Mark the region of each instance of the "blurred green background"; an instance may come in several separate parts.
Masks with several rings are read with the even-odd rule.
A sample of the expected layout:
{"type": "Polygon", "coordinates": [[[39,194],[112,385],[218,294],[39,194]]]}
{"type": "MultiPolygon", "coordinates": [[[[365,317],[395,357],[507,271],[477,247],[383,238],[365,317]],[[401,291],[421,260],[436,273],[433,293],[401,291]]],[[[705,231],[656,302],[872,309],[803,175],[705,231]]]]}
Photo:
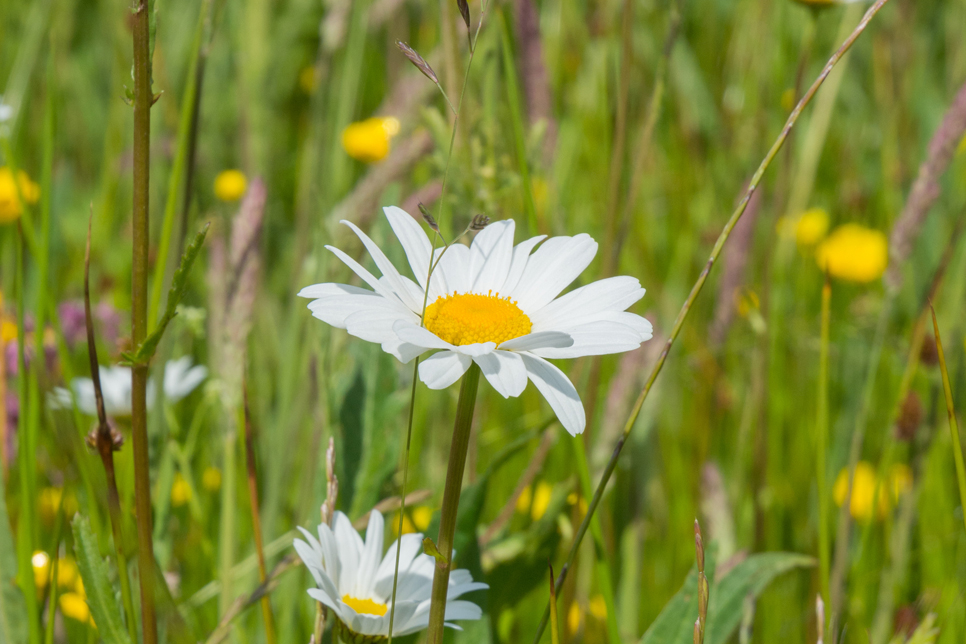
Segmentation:
{"type": "MultiPolygon", "coordinates": [[[[438,202],[453,122],[441,93],[404,58],[393,43],[405,40],[426,58],[455,104],[470,55],[455,2],[420,0],[158,0],[151,141],[152,295],[158,303],[185,241],[208,221],[212,230],[156,364],[188,354],[211,370],[207,382],[184,400],[152,410],[150,431],[156,555],[171,594],[161,622],[169,641],[205,641],[231,601],[257,586],[248,489],[230,382],[245,376],[252,413],[262,524],[270,568],[290,553],[294,526],[315,526],[325,493],[324,447],[335,438],[341,509],[354,520],[399,490],[412,371],[378,349],[313,320],[296,294],[305,284],[350,280],[350,273],[322,247],[333,243],[362,259],[366,253],[337,220],[357,221],[399,266],[405,257],[380,212],[382,205],[430,206],[446,232],[461,230],[475,213],[516,220],[520,235],[590,233],[602,247],[580,284],[610,274],[634,275],[649,291],[633,310],[654,322],[655,338],[631,354],[563,363],[590,413],[584,437],[567,436],[533,387],[511,401],[482,386],[465,484],[482,495],[458,561],[492,586],[476,596],[487,616],[452,641],[530,642],[548,599],[546,560],[559,569],[586,506],[574,441],[583,440],[594,485],[712,244],[792,108],[867,5],[800,5],[790,0],[489,0],[468,79],[443,204],[438,202]],[[260,219],[247,273],[236,272],[232,229],[260,219]],[[231,168],[242,171],[249,193],[264,182],[264,212],[240,215],[241,178],[215,178],[231,168]],[[352,132],[346,126],[375,116],[397,119],[352,132]],[[220,587],[226,563],[234,568],[231,585],[220,587]]],[[[683,583],[694,562],[693,519],[698,517],[719,567],[732,567],[751,553],[788,552],[818,557],[819,501],[816,474],[822,272],[815,252],[839,253],[872,271],[857,281],[832,274],[827,468],[833,555],[839,519],[834,490],[856,434],[868,477],[856,477],[851,528],[834,565],[843,578],[837,625],[845,642],[889,642],[934,613],[941,643],[961,642],[966,632],[966,537],[935,345],[915,332],[938,268],[946,278],[934,295],[957,410],[966,409],[966,247],[954,230],[966,200],[966,157],[961,146],[939,169],[938,196],[922,226],[905,236],[909,256],[892,262],[896,288],[883,284],[879,246],[818,249],[838,226],[852,222],[891,236],[937,129],[966,79],[966,1],[890,0],[819,93],[778,155],[694,308],[626,446],[600,509],[601,543],[587,539],[559,601],[565,642],[637,642],[683,583]]],[[[103,468],[83,442],[93,419],[45,406],[46,391],[89,373],[85,343],[68,311],[82,300],[87,216],[92,212],[91,287],[101,364],[116,364],[130,343],[132,112],[124,98],[131,81],[131,11],[124,0],[4,0],[0,13],[0,166],[24,171],[22,213],[0,218],[0,290],[3,296],[4,487],[13,540],[0,546],[57,558],[70,574],[75,540],[64,521],[77,512],[90,517],[104,557],[112,553],[103,468]],[[24,373],[15,367],[18,337],[31,355],[46,354],[24,373]],[[16,286],[20,229],[27,230],[22,290],[16,286]]],[[[740,627],[721,636],[744,642],[813,643],[821,567],[800,561],[734,608],[740,627]]],[[[457,388],[436,392],[417,386],[409,489],[428,491],[410,510],[410,523],[423,532],[440,504],[457,388]]],[[[280,642],[308,642],[316,610],[302,566],[285,571],[271,597],[280,642]]],[[[127,555],[134,566],[133,472],[129,442],[116,455],[127,555]]],[[[83,607],[61,601],[55,616],[55,641],[97,641],[83,607]]],[[[47,625],[51,587],[43,557],[35,557],[37,624],[47,625]]],[[[235,618],[231,641],[265,641],[258,608],[235,618]]],[[[954,150],[966,125],[966,102],[959,98],[959,130],[951,126],[954,150]]],[[[74,572],[59,592],[84,600],[74,572]]],[[[686,632],[649,641],[690,641],[686,632]]],[[[482,6],[469,4],[475,30],[482,6]]]]}

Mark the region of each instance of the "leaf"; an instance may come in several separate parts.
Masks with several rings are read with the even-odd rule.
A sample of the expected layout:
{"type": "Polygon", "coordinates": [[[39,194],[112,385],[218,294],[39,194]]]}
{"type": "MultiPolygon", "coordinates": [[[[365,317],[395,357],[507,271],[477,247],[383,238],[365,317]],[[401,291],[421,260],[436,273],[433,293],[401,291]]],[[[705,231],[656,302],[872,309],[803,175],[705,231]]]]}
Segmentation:
{"type": "Polygon", "coordinates": [[[187,247],[182,257],[180,265],[173,277],[167,300],[164,314],[153,331],[134,352],[123,353],[124,360],[123,364],[130,366],[148,364],[152,358],[169,322],[176,316],[178,305],[186,290],[188,274],[203,245],[210,224],[206,224],[202,230],[198,233],[187,247]]]}
{"type": "Polygon", "coordinates": [[[5,494],[2,477],[0,477],[0,641],[15,644],[21,644],[27,640],[27,625],[25,621],[26,610],[23,595],[14,582],[17,574],[17,565],[14,545],[6,509],[5,494]]]}
{"type": "MultiPolygon", "coordinates": [[[[713,547],[708,553],[706,569],[712,581],[705,642],[709,644],[725,644],[733,634],[740,622],[743,612],[742,607],[747,596],[757,597],[779,575],[792,569],[814,565],[814,558],[799,554],[780,552],[763,553],[752,555],[738,565],[719,580],[712,580],[715,564],[713,547]]],[[[694,622],[697,617],[697,572],[693,567],[681,589],[666,605],[642,638],[641,644],[688,644],[692,643],[694,622]]]]}
{"type": "Polygon", "coordinates": [[[725,644],[739,624],[742,616],[742,605],[747,596],[757,597],[778,576],[793,569],[814,566],[815,560],[811,557],[795,553],[777,552],[753,554],[735,567],[711,589],[706,640],[706,644],[725,644]]]}
{"type": "Polygon", "coordinates": [[[92,530],[88,519],[78,514],[72,522],[75,555],[87,595],[87,601],[90,608],[100,636],[107,644],[132,644],[121,618],[120,609],[114,589],[108,578],[107,565],[98,548],[96,537],[92,530]]]}
{"type": "MultiPolygon", "coordinates": [[[[689,644],[693,639],[694,622],[698,614],[697,569],[693,565],[682,587],[665,606],[641,639],[641,644],[689,644]]],[[[713,544],[706,551],[705,571],[710,583],[713,581],[716,562],[716,549],[713,544]]],[[[711,600],[713,603],[715,592],[713,584],[711,590],[711,600]]]]}

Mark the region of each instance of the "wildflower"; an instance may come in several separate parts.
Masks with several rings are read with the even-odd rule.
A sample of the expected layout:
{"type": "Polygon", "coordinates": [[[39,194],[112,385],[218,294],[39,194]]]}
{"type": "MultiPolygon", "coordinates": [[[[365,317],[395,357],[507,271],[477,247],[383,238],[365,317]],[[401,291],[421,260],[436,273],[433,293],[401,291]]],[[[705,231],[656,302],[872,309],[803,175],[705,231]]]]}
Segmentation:
{"type": "Polygon", "coordinates": [[[50,567],[51,563],[50,558],[46,552],[38,550],[34,552],[31,558],[31,562],[33,570],[35,586],[38,590],[44,589],[48,584],[50,576],[50,567]]]}
{"type": "MultiPolygon", "coordinates": [[[[912,487],[912,471],[904,464],[892,465],[885,481],[880,482],[874,467],[866,461],[860,461],[856,465],[849,511],[853,518],[863,521],[872,520],[874,512],[876,517],[883,518],[904,492],[912,487]],[[878,486],[877,500],[875,490],[878,486]]],[[[833,490],[834,501],[841,507],[844,503],[848,488],[849,468],[842,468],[836,480],[833,490]]]]}
{"type": "Polygon", "coordinates": [[[590,599],[588,607],[589,613],[599,620],[604,621],[607,616],[607,607],[604,598],[600,593],[590,599]]]}
{"type": "Polygon", "coordinates": [[[353,123],[346,127],[342,134],[342,145],[347,154],[353,158],[366,163],[374,163],[382,160],[389,154],[391,139],[399,132],[400,126],[398,119],[391,117],[373,117],[362,121],[353,123]]]}
{"type": "Polygon", "coordinates": [[[214,193],[219,200],[226,202],[233,202],[239,200],[245,193],[247,189],[247,179],[244,173],[236,169],[231,169],[220,172],[216,177],[214,183],[214,193]]]}
{"type": "MultiPolygon", "coordinates": [[[[131,415],[131,369],[123,366],[109,367],[100,367],[100,378],[105,410],[108,415],[115,417],[126,417],[131,415]]],[[[163,381],[164,396],[170,402],[176,402],[186,396],[198,386],[207,376],[207,369],[203,366],[192,366],[192,360],[188,355],[179,359],[170,361],[165,365],[163,381]]],[[[52,408],[69,408],[74,403],[82,413],[93,416],[97,413],[93,382],[90,378],[75,378],[72,382],[72,392],[64,388],[56,388],[49,397],[49,403],[52,408]]],[[[157,390],[153,385],[153,379],[149,379],[147,387],[147,403],[149,410],[153,405],[157,390]]]]}
{"type": "Polygon", "coordinates": [[[180,472],[175,474],[171,490],[171,505],[176,508],[186,505],[190,500],[192,495],[190,486],[180,472]]]}
{"type": "Polygon", "coordinates": [[[807,247],[815,245],[825,237],[829,227],[829,215],[823,208],[812,208],[801,214],[797,219],[795,225],[795,237],[798,245],[807,247]]]}
{"type": "Polygon", "coordinates": [[[202,475],[202,485],[205,490],[212,493],[216,492],[220,489],[222,481],[222,473],[217,467],[209,466],[204,471],[202,475]]]}
{"type": "Polygon", "coordinates": [[[59,559],[57,581],[59,587],[70,589],[78,593],[81,597],[86,597],[81,577],[75,560],[70,557],[64,557],[59,559]]]}
{"type": "Polygon", "coordinates": [[[521,492],[516,501],[516,510],[520,513],[527,513],[531,507],[532,501],[532,487],[527,484],[521,492]]]}
{"type": "Polygon", "coordinates": [[[0,225],[15,221],[22,214],[22,203],[33,204],[39,200],[39,186],[31,180],[25,172],[19,171],[15,182],[13,173],[7,166],[0,167],[0,225]]]}
{"type": "Polygon", "coordinates": [[[827,269],[831,276],[846,280],[863,283],[870,282],[881,277],[886,268],[888,260],[888,244],[886,236],[880,231],[863,227],[857,224],[849,223],[836,228],[829,237],[820,244],[816,251],[816,259],[820,268],[827,269]]]}
{"type": "Polygon", "coordinates": [[[94,624],[89,607],[85,598],[79,594],[71,592],[60,595],[59,600],[59,605],[61,612],[64,616],[75,620],[84,623],[94,624]]]}
{"type": "Polygon", "coordinates": [[[426,506],[420,506],[413,509],[412,514],[413,523],[419,531],[425,531],[429,526],[432,519],[433,513],[432,509],[426,506]]]}
{"type": "Polygon", "coordinates": [[[62,511],[65,517],[72,517],[77,511],[78,507],[76,497],[70,492],[64,493],[64,489],[57,487],[46,487],[40,491],[38,504],[39,514],[43,522],[49,525],[55,522],[58,512],[62,511]]]}
{"type": "Polygon", "coordinates": [[[582,622],[583,612],[578,603],[576,601],[571,603],[567,615],[567,623],[568,631],[572,634],[578,633],[582,622]]]}
{"type": "Polygon", "coordinates": [[[417,222],[402,210],[391,206],[384,211],[405,252],[418,285],[399,273],[377,245],[352,223],[344,221],[362,240],[383,276],[379,279],[339,249],[328,247],[374,290],[330,283],[305,287],[298,295],[315,300],[308,305],[314,316],[363,340],[380,343],[384,350],[406,363],[428,351],[440,350],[419,364],[419,377],[430,389],[442,389],[455,383],[475,361],[495,390],[506,398],[521,395],[530,379],[546,399],[566,430],[575,436],[584,430],[586,417],[578,393],[565,374],[547,360],[632,351],[653,336],[650,322],[625,310],[646,293],[636,278],[623,276],[597,281],[557,297],[592,261],[598,245],[589,235],[550,238],[531,254],[544,235],[513,245],[514,221],[495,222],[478,233],[469,247],[456,243],[431,255],[437,264],[427,285],[432,245],[417,222]],[[428,305],[421,326],[424,296],[428,305]]]}
{"type": "MultiPolygon", "coordinates": [[[[390,608],[397,548],[401,547],[393,629],[393,637],[421,631],[428,626],[431,590],[435,567],[435,560],[427,554],[418,554],[422,541],[422,534],[409,534],[396,541],[381,558],[385,520],[377,510],[370,515],[365,542],[353,528],[348,518],[341,512],[334,513],[333,528],[323,523],[318,526],[318,539],[305,529],[299,528],[306,540],[295,539],[294,544],[296,551],[311,573],[318,587],[308,590],[309,595],[333,611],[343,641],[377,641],[389,636],[390,608]]],[[[488,588],[486,584],[473,581],[468,570],[454,570],[450,576],[445,614],[445,620],[477,620],[483,615],[480,607],[469,601],[456,599],[465,593],[488,588]]]]}
{"type": "Polygon", "coordinates": [[[532,504],[530,509],[531,517],[534,521],[538,520],[543,517],[547,510],[552,496],[552,487],[545,482],[541,481],[537,486],[534,494],[532,504]]]}

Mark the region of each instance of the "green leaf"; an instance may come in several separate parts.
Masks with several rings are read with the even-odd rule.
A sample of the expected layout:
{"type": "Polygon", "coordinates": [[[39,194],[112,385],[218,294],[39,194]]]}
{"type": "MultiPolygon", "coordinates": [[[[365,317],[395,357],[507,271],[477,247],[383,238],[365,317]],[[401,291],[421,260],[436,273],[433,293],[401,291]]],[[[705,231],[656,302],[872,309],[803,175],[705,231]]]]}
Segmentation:
{"type": "Polygon", "coordinates": [[[176,316],[178,305],[187,287],[187,280],[190,270],[202,247],[210,224],[206,224],[204,228],[198,233],[187,247],[182,257],[180,265],[173,277],[164,314],[156,327],[134,352],[123,353],[124,363],[130,366],[141,364],[148,364],[152,358],[169,322],[176,316]]]}
{"type": "Polygon", "coordinates": [[[17,575],[17,565],[14,545],[7,514],[3,481],[0,476],[0,641],[15,644],[21,644],[27,640],[27,625],[25,621],[26,610],[23,596],[14,581],[17,575]]]}
{"type": "Polygon", "coordinates": [[[88,519],[77,514],[72,522],[75,545],[75,555],[87,595],[87,601],[89,605],[100,636],[107,644],[132,644],[120,616],[120,607],[113,587],[108,578],[107,564],[99,551],[96,537],[92,530],[88,519]]]}
{"type": "MultiPolygon", "coordinates": [[[[683,586],[665,606],[641,639],[641,644],[690,644],[693,639],[694,624],[698,614],[697,571],[696,566],[692,566],[683,586]]],[[[705,573],[708,577],[709,583],[713,582],[716,562],[716,549],[713,544],[706,551],[705,573]]],[[[710,593],[712,602],[715,596],[715,588],[712,584],[710,593]]]]}
{"type": "Polygon", "coordinates": [[[814,566],[815,560],[811,557],[795,553],[777,552],[766,552],[752,555],[739,564],[711,588],[706,636],[706,644],[725,644],[739,624],[742,616],[742,605],[747,596],[757,597],[778,576],[793,569],[814,566]]]}
{"type": "MultiPolygon", "coordinates": [[[[742,609],[745,597],[758,597],[777,576],[792,569],[811,566],[815,563],[813,558],[800,554],[780,552],[763,553],[752,555],[736,566],[719,580],[713,579],[715,565],[714,548],[709,550],[706,568],[711,584],[705,643],[710,644],[725,644],[739,625],[743,613],[742,609]]],[[[691,644],[693,637],[693,628],[698,612],[696,585],[697,581],[696,569],[692,568],[682,588],[667,604],[642,638],[641,644],[691,644]]]]}

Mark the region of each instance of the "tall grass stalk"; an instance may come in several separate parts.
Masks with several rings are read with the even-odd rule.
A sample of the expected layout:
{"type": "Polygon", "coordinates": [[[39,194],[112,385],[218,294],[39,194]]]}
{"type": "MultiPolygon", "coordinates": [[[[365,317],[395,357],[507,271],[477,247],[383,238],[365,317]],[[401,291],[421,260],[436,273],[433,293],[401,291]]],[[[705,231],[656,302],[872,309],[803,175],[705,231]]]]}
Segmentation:
{"type": "MultiPolygon", "coordinates": [[[[133,198],[132,341],[135,348],[143,342],[147,333],[149,239],[150,110],[154,99],[151,84],[151,62],[149,16],[149,0],[137,0],[132,8],[134,77],[133,198]]],[[[132,368],[132,413],[131,418],[135,484],[135,500],[138,540],[138,552],[143,644],[156,644],[157,640],[154,588],[155,566],[152,537],[152,513],[149,468],[146,393],[148,370],[147,364],[135,364],[132,368]]]]}
{"type": "Polygon", "coordinates": [[[818,535],[821,596],[823,601],[828,602],[829,590],[830,559],[829,518],[830,500],[828,486],[827,453],[828,446],[829,416],[828,402],[831,290],[830,275],[826,272],[821,299],[821,335],[816,430],[816,478],[818,494],[818,535]]]}
{"type": "Polygon", "coordinates": [[[960,501],[964,523],[966,529],[966,472],[955,412],[952,393],[937,319],[934,308],[930,305],[933,325],[937,346],[940,367],[942,376],[943,386],[953,450],[953,455],[957,479],[960,501]]]}
{"type": "MultiPolygon", "coordinates": [[[[669,353],[706,281],[708,276],[730,235],[759,185],[764,174],[785,142],[804,110],[841,58],[865,30],[872,19],[889,0],[877,0],[869,9],[856,27],[831,57],[815,80],[790,114],[777,138],[754,174],[744,195],[716,240],[710,256],[677,316],[665,345],[631,411],[588,507],[588,511],[576,533],[565,563],[557,580],[558,590],[562,587],[580,544],[589,526],[590,520],[600,503],[604,490],[614,471],[622,449],[639,416],[644,403],[663,367],[669,353]]],[[[538,642],[549,620],[549,607],[538,628],[534,642],[538,642]]]]}

